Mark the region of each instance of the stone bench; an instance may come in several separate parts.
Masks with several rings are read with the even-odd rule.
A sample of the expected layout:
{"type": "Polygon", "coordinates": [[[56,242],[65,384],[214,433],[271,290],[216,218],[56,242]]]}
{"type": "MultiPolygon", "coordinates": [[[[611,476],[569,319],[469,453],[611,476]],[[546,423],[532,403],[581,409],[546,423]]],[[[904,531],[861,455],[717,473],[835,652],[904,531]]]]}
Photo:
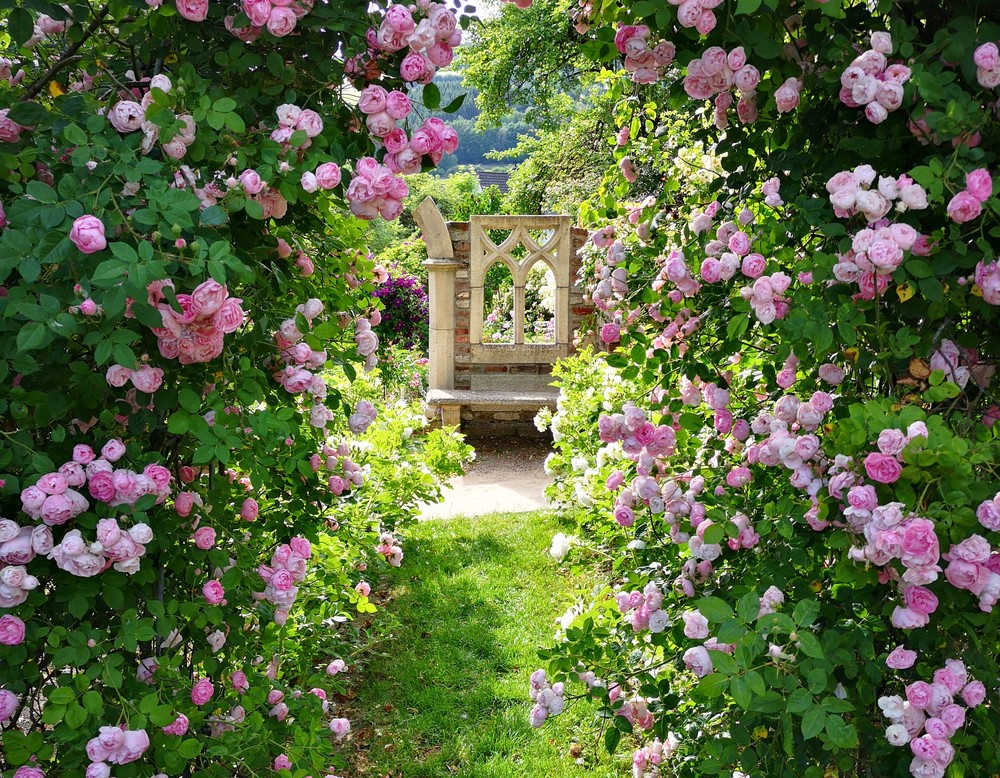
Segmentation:
{"type": "Polygon", "coordinates": [[[559,391],[554,388],[541,390],[511,390],[513,391],[434,389],[428,391],[425,401],[428,413],[436,416],[440,410],[442,425],[448,427],[461,427],[461,408],[487,412],[494,411],[499,414],[515,413],[523,411],[537,411],[544,407],[555,409],[559,391]]]}

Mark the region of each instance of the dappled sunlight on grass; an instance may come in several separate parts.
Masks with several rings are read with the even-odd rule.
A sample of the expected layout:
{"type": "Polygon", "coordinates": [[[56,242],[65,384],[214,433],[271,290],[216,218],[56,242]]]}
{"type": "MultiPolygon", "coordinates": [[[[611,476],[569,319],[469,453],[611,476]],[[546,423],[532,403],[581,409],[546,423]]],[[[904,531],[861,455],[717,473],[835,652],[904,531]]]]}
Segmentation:
{"type": "Polygon", "coordinates": [[[630,772],[622,756],[613,761],[602,752],[591,726],[593,710],[584,703],[568,706],[567,712],[550,720],[541,731],[528,726],[528,676],[539,664],[535,651],[553,637],[554,621],[573,602],[573,582],[545,555],[552,536],[561,527],[550,513],[492,515],[423,523],[407,536],[407,562],[389,580],[385,618],[377,622],[370,649],[359,670],[358,695],[352,702],[357,746],[352,775],[412,778],[455,775],[473,778],[558,778],[581,775],[616,778],[630,772]]]}

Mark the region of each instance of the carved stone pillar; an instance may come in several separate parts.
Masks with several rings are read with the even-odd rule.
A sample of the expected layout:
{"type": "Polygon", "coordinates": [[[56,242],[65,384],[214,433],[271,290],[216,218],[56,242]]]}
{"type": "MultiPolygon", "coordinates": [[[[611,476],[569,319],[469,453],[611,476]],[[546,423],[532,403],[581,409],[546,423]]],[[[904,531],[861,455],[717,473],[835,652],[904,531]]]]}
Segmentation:
{"type": "Polygon", "coordinates": [[[454,388],[455,273],[460,264],[454,260],[454,252],[449,231],[441,213],[431,198],[426,198],[414,212],[415,221],[420,228],[428,251],[428,259],[424,264],[428,272],[429,321],[428,386],[429,390],[454,388]]]}

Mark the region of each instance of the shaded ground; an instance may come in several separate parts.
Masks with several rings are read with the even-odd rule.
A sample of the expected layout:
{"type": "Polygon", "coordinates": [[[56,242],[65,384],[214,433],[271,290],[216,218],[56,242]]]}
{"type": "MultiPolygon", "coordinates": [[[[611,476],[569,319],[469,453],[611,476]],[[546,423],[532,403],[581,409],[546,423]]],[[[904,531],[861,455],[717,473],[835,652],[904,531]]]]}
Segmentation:
{"type": "Polygon", "coordinates": [[[528,726],[528,675],[538,666],[537,649],[552,640],[555,619],[573,602],[573,582],[545,554],[554,533],[564,528],[551,513],[503,514],[422,523],[407,534],[405,566],[391,577],[383,612],[374,624],[373,644],[359,665],[358,692],[349,715],[355,728],[353,762],[346,778],[427,778],[449,776],[468,778],[619,778],[631,773],[626,758],[610,759],[596,739],[591,726],[593,712],[588,703],[576,703],[537,731],[528,726]]]}
{"type": "Polygon", "coordinates": [[[476,448],[477,458],[467,469],[466,476],[452,480],[442,503],[425,507],[421,514],[421,518],[451,518],[457,516],[474,516],[500,511],[516,512],[536,510],[547,506],[543,491],[551,479],[544,473],[543,462],[551,450],[549,439],[508,437],[469,437],[467,441],[476,448]]]}

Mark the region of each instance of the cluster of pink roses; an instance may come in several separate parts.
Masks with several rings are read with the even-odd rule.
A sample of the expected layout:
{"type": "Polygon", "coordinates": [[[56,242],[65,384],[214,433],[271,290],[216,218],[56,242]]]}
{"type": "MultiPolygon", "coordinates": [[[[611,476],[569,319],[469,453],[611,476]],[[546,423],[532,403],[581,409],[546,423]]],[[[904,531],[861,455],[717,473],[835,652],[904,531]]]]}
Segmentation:
{"type": "Polygon", "coordinates": [[[397,128],[384,138],[386,153],[384,163],[393,173],[406,175],[419,173],[422,168],[424,156],[428,157],[435,165],[439,164],[445,153],[454,153],[459,143],[457,132],[436,117],[428,117],[408,140],[402,128],[397,128]]]}
{"type": "Polygon", "coordinates": [[[146,730],[128,730],[123,727],[111,726],[102,726],[97,737],[90,740],[86,745],[87,755],[93,761],[86,771],[87,778],[108,778],[110,771],[108,764],[122,765],[139,760],[151,744],[146,730]]]}
{"type": "Polygon", "coordinates": [[[289,544],[281,544],[273,553],[270,565],[258,567],[258,573],[266,585],[263,593],[259,594],[259,598],[266,600],[276,606],[274,620],[279,626],[284,624],[288,617],[292,605],[297,597],[298,589],[296,585],[304,580],[307,572],[307,563],[312,553],[310,543],[304,538],[297,536],[291,540],[289,544]]]}
{"type": "Polygon", "coordinates": [[[746,124],[754,122],[757,118],[756,89],[760,81],[760,72],[752,65],[748,64],[744,47],[738,47],[727,53],[722,47],[709,47],[700,58],[689,62],[684,83],[685,92],[694,99],[709,99],[716,95],[715,114],[716,126],[722,128],[726,126],[728,114],[733,102],[732,89],[739,90],[740,96],[736,110],[740,121],[746,124]]]}
{"type": "Polygon", "coordinates": [[[355,162],[355,174],[347,190],[346,194],[352,213],[360,219],[371,220],[380,215],[385,219],[390,221],[398,217],[402,211],[402,200],[409,194],[409,187],[403,179],[395,175],[389,167],[379,164],[373,157],[363,157],[355,162]]]}
{"type": "MultiPolygon", "coordinates": [[[[748,301],[757,319],[763,324],[769,324],[776,320],[782,319],[787,315],[789,307],[784,295],[791,283],[791,278],[782,272],[776,272],[769,276],[763,276],[756,278],[752,285],[742,288],[739,293],[743,299],[748,301]]],[[[755,255],[746,256],[743,265],[747,264],[746,260],[755,255]]]]}
{"type": "MultiPolygon", "coordinates": [[[[148,91],[137,101],[129,98],[139,95],[129,93],[128,98],[120,100],[106,112],[108,120],[117,131],[124,134],[140,131],[144,134],[140,145],[143,153],[148,154],[153,148],[159,138],[160,127],[145,117],[154,99],[153,88],[165,93],[171,92],[172,84],[167,75],[159,74],[148,81],[148,91]]],[[[176,117],[183,125],[183,129],[173,135],[170,141],[160,145],[165,155],[173,159],[180,159],[184,157],[189,146],[195,141],[197,127],[192,114],[182,113],[176,117]]]]}
{"type": "Polygon", "coordinates": [[[565,702],[564,697],[564,685],[560,682],[550,684],[543,669],[538,669],[530,675],[530,698],[535,703],[530,713],[529,720],[532,727],[540,727],[550,715],[558,715],[563,711],[565,702]]]}
{"type": "Polygon", "coordinates": [[[603,413],[599,419],[599,435],[602,442],[608,443],[621,441],[624,452],[628,457],[639,464],[639,474],[649,475],[655,464],[655,460],[672,455],[676,445],[676,436],[673,428],[667,425],[654,425],[647,420],[646,412],[631,402],[623,404],[622,413],[610,415],[603,413]]]}
{"type": "MultiPolygon", "coordinates": [[[[915,778],[943,778],[948,766],[954,759],[955,750],[949,739],[965,725],[967,710],[981,705],[986,695],[986,686],[978,680],[970,680],[964,662],[949,658],[944,666],[934,671],[932,683],[917,681],[906,685],[905,698],[899,695],[883,696],[878,701],[878,706],[890,723],[885,732],[886,740],[893,746],[901,747],[909,745],[913,758],[908,769],[915,778]],[[967,708],[955,700],[956,694],[967,708]]],[[[912,666],[917,653],[898,648],[886,659],[890,667],[906,668],[912,666]]]]}
{"type": "Polygon", "coordinates": [[[310,109],[303,109],[293,104],[282,104],[275,109],[278,121],[278,127],[271,133],[270,138],[281,145],[286,151],[291,148],[291,138],[298,130],[305,134],[304,140],[294,148],[301,150],[308,148],[311,144],[311,139],[322,133],[324,126],[322,118],[318,113],[310,109]]]}
{"type": "Polygon", "coordinates": [[[397,4],[389,7],[378,30],[369,32],[369,47],[377,51],[396,52],[408,48],[409,52],[400,62],[400,76],[405,81],[426,84],[432,80],[438,68],[450,65],[454,55],[454,48],[462,42],[462,31],[458,26],[455,14],[442,3],[419,0],[416,5],[406,6],[397,4]],[[423,16],[418,22],[413,16],[419,10],[423,16]]]}
{"type": "Polygon", "coordinates": [[[715,637],[709,639],[702,645],[688,648],[682,656],[682,660],[687,668],[697,677],[701,678],[713,672],[714,666],[709,651],[713,650],[731,654],[735,651],[735,644],[720,643],[715,637]]]}
{"type": "Polygon", "coordinates": [[[665,69],[673,62],[677,50],[673,43],[663,40],[651,47],[649,41],[651,30],[647,25],[626,25],[620,24],[615,37],[615,45],[619,52],[625,55],[624,65],[627,72],[631,73],[633,82],[641,84],[651,84],[663,78],[665,69]]]}
{"type": "Polygon", "coordinates": [[[909,225],[901,222],[890,223],[885,219],[880,219],[853,236],[852,247],[848,252],[838,255],[838,260],[833,269],[834,278],[841,283],[858,283],[858,298],[865,300],[874,299],[884,293],[892,275],[904,260],[906,250],[918,256],[928,256],[929,248],[925,238],[909,225]]]}
{"type": "Polygon", "coordinates": [[[378,414],[376,409],[373,404],[366,400],[360,400],[354,411],[349,417],[348,422],[350,431],[357,435],[363,434],[367,429],[375,420],[378,414]]]}
{"type": "Polygon", "coordinates": [[[714,13],[714,9],[721,5],[725,0],[667,0],[672,5],[677,6],[677,20],[681,27],[693,28],[701,35],[707,35],[716,27],[717,19],[714,13]]]}
{"type": "Polygon", "coordinates": [[[1000,305],[1000,262],[995,261],[989,262],[981,261],[977,264],[974,279],[975,283],[979,288],[985,301],[993,305],[1000,305]]]}
{"type": "Polygon", "coordinates": [[[979,168],[966,174],[966,186],[964,190],[956,194],[948,204],[947,211],[950,218],[957,223],[962,224],[978,218],[982,213],[983,205],[992,195],[993,184],[991,175],[987,169],[979,168]]]}
{"type": "Polygon", "coordinates": [[[669,624],[669,618],[666,612],[662,610],[663,595],[654,583],[648,583],[643,591],[619,592],[616,596],[616,601],[619,612],[624,615],[629,615],[629,623],[635,633],[648,628],[652,633],[662,632],[669,624]]]}
{"type": "Polygon", "coordinates": [[[376,354],[379,344],[378,335],[373,331],[372,326],[377,326],[381,321],[381,313],[376,309],[367,319],[363,317],[358,318],[355,323],[355,338],[358,356],[365,357],[365,369],[370,370],[375,366],[377,359],[376,354]]]}
{"type": "MultiPolygon", "coordinates": [[[[319,165],[314,172],[305,172],[301,174],[300,183],[304,191],[312,193],[318,189],[327,190],[333,189],[340,185],[342,178],[340,167],[331,161],[319,165]]],[[[303,273],[304,276],[310,273],[303,273]]]]}
{"type": "Polygon", "coordinates": [[[376,548],[376,553],[383,555],[392,567],[400,567],[403,557],[403,551],[398,540],[390,533],[382,533],[379,538],[379,542],[376,548]]]}
{"type": "Polygon", "coordinates": [[[1000,50],[996,42],[987,42],[977,47],[974,52],[973,61],[977,68],[977,80],[980,86],[989,89],[994,89],[1000,85],[1000,50]]]}
{"type": "Polygon", "coordinates": [[[147,288],[147,299],[149,304],[157,308],[161,315],[163,326],[152,330],[158,341],[157,345],[161,355],[168,359],[177,359],[182,364],[190,364],[208,362],[221,354],[224,346],[224,335],[233,332],[241,326],[245,318],[240,299],[229,296],[228,288],[212,279],[204,281],[189,294],[176,294],[175,299],[180,312],[167,302],[163,289],[167,287],[173,290],[175,284],[169,279],[151,282],[147,288]]]}
{"type": "Polygon", "coordinates": [[[0,546],[3,551],[3,564],[0,568],[0,608],[12,608],[23,603],[27,598],[29,592],[37,588],[40,582],[36,577],[28,573],[25,564],[37,555],[48,553],[53,543],[52,532],[46,527],[22,528],[6,519],[0,519],[0,538],[9,537],[0,546]],[[7,559],[23,559],[19,562],[8,562],[7,559]]]}
{"type": "Polygon", "coordinates": [[[840,218],[848,218],[860,212],[870,224],[876,222],[888,215],[894,200],[898,211],[921,210],[928,208],[928,199],[926,191],[909,177],[902,175],[897,178],[879,176],[876,190],[870,189],[876,178],[876,171],[869,165],[861,165],[850,171],[843,171],[833,176],[826,185],[836,216],[840,218]]]}
{"type": "Polygon", "coordinates": [[[90,577],[100,574],[113,564],[115,570],[131,575],[139,571],[139,559],[145,554],[146,546],[154,536],[149,525],[139,523],[126,530],[120,527],[115,519],[105,519],[98,522],[96,542],[88,544],[78,529],[71,530],[64,535],[60,543],[52,547],[48,555],[59,568],[79,577],[90,577]]]}
{"type": "Polygon", "coordinates": [[[892,53],[893,45],[890,34],[886,32],[876,32],[871,35],[871,49],[856,57],[841,76],[840,101],[851,109],[864,106],[866,118],[875,125],[885,121],[889,113],[901,107],[903,99],[903,86],[911,76],[910,68],[901,64],[888,65],[887,56],[892,53]]]}
{"type": "Polygon", "coordinates": [[[153,367],[149,365],[142,365],[135,370],[114,363],[106,372],[106,380],[109,385],[116,388],[120,388],[130,381],[137,390],[147,394],[153,394],[161,387],[164,373],[163,369],[153,367]]]}
{"type": "Polygon", "coordinates": [[[679,745],[679,741],[674,734],[670,732],[665,743],[656,737],[652,742],[635,750],[632,759],[632,770],[633,778],[656,778],[660,775],[659,766],[672,757],[679,745]]]}
{"type": "Polygon", "coordinates": [[[995,552],[988,541],[977,533],[956,544],[941,556],[948,564],[944,571],[945,578],[952,586],[969,592],[979,598],[979,609],[985,612],[992,612],[993,607],[1000,598],[1000,552],[995,552]]]}
{"type": "Polygon", "coordinates": [[[298,21],[311,11],[315,0],[242,0],[242,7],[251,24],[250,28],[232,29],[232,17],[226,17],[226,26],[237,37],[246,42],[251,42],[261,35],[265,28],[274,37],[285,37],[294,31],[298,21]]]}

